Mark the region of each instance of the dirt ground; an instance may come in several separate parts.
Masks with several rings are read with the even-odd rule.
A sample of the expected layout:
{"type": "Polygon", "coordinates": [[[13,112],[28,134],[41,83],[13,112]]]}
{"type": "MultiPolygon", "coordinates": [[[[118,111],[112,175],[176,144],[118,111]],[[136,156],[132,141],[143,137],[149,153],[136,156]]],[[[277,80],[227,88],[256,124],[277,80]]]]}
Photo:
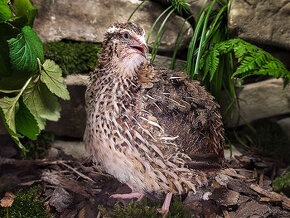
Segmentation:
{"type": "MultiPolygon", "coordinates": [[[[89,158],[77,159],[67,155],[60,150],[57,155],[51,158],[39,160],[20,160],[0,157],[0,199],[7,192],[14,192],[19,188],[32,186],[36,184],[41,184],[42,188],[42,193],[37,197],[44,200],[47,212],[54,217],[84,217],[88,218],[93,217],[133,217],[134,212],[130,212],[114,214],[107,211],[113,210],[115,204],[120,205],[119,209],[132,204],[127,201],[119,201],[109,196],[116,193],[130,193],[130,188],[125,185],[120,183],[111,176],[103,172],[102,168],[95,165],[89,158]]],[[[287,166],[283,163],[269,158],[260,156],[251,151],[238,157],[232,158],[226,161],[224,168],[214,175],[208,186],[198,190],[196,193],[189,193],[184,196],[175,196],[176,200],[183,203],[185,210],[188,211],[187,215],[178,215],[173,211],[169,213],[169,217],[235,217],[241,218],[246,217],[290,217],[290,199],[284,195],[273,192],[272,181],[277,175],[282,175],[285,171],[287,166]]],[[[160,199],[156,199],[151,195],[146,195],[147,199],[143,206],[147,212],[152,204],[147,202],[152,202],[157,207],[162,203],[160,199]]],[[[148,217],[161,217],[154,208],[148,217]]],[[[145,214],[141,210],[139,217],[145,214]]]]}

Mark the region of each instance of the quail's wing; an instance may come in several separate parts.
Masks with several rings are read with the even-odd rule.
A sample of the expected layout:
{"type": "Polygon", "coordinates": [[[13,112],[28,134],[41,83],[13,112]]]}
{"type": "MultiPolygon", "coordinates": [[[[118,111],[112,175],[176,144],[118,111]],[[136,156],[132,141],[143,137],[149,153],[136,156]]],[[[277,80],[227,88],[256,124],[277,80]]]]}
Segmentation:
{"type": "MultiPolygon", "coordinates": [[[[222,123],[218,104],[214,102],[214,98],[196,81],[192,81],[188,79],[186,74],[182,72],[175,72],[165,69],[154,69],[149,76],[145,76],[147,80],[143,78],[145,91],[144,89],[143,95],[145,103],[145,110],[151,114],[163,130],[168,140],[173,140],[181,150],[190,156],[192,161],[188,164],[194,168],[209,168],[219,166],[223,158],[223,149],[224,139],[222,135],[223,131],[222,123]]],[[[165,152],[172,152],[172,149],[165,149],[165,152]]]]}

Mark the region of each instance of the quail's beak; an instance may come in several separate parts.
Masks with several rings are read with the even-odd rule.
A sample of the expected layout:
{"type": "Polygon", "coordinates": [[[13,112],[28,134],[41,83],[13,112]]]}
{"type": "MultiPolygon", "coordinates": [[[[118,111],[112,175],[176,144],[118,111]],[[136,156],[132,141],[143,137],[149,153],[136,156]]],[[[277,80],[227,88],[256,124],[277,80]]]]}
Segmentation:
{"type": "Polygon", "coordinates": [[[144,43],[143,43],[138,40],[134,40],[130,45],[129,43],[129,47],[135,50],[146,58],[147,58],[148,46],[144,43]]]}

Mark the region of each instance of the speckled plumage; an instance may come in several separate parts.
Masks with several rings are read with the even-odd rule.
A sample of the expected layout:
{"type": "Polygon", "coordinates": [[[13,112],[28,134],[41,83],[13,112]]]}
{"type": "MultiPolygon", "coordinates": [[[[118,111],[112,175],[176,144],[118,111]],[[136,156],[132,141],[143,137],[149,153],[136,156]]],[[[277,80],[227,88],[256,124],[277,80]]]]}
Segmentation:
{"type": "Polygon", "coordinates": [[[130,184],[136,190],[143,193],[149,192],[160,193],[177,193],[181,194],[207,183],[205,170],[219,167],[223,159],[223,148],[224,140],[222,135],[223,131],[221,117],[218,111],[218,105],[213,101],[213,97],[209,94],[195,81],[190,81],[184,73],[171,71],[166,69],[155,68],[149,64],[142,49],[146,49],[143,29],[133,22],[123,24],[116,24],[109,28],[104,40],[99,62],[99,68],[91,74],[90,82],[87,89],[86,96],[87,123],[85,137],[86,148],[93,156],[95,160],[102,165],[107,172],[115,177],[121,182],[130,184]],[[143,46],[134,50],[136,43],[143,46]],[[126,38],[126,33],[130,34],[130,40],[126,38]]]}

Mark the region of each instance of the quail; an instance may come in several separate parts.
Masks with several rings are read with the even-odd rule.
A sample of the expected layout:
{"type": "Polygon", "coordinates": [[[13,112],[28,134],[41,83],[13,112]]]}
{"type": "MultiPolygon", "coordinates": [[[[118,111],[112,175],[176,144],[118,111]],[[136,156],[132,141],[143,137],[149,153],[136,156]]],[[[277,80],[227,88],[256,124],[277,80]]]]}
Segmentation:
{"type": "Polygon", "coordinates": [[[107,29],[99,57],[99,67],[90,75],[90,79],[86,93],[86,106],[87,118],[86,129],[84,138],[87,150],[93,157],[96,162],[102,165],[106,172],[112,175],[121,182],[129,185],[133,192],[129,194],[114,194],[113,198],[142,198],[145,193],[152,193],[159,195],[166,194],[165,200],[160,212],[166,215],[168,211],[172,194],[182,194],[207,184],[207,172],[217,170],[223,162],[223,148],[224,144],[223,129],[219,106],[211,95],[196,81],[189,80],[186,74],[152,66],[147,59],[148,48],[145,41],[145,32],[137,23],[129,22],[127,23],[116,23],[107,29]]]}

